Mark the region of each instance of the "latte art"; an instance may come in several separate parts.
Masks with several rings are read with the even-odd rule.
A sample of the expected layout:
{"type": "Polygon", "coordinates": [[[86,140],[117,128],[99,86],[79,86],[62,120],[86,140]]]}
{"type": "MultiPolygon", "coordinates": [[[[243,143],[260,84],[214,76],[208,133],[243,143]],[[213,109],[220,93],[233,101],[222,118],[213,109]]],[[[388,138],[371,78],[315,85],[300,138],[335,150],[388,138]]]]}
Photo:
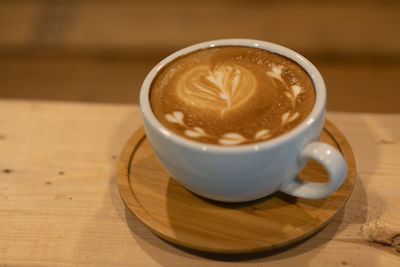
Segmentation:
{"type": "MultiPolygon", "coordinates": [[[[183,120],[184,114],[178,111],[175,111],[171,114],[166,114],[165,117],[167,121],[178,124],[188,129],[183,132],[187,137],[194,138],[204,137],[209,138],[218,139],[218,143],[222,145],[236,145],[245,142],[252,141],[247,139],[239,133],[226,133],[219,138],[215,136],[211,136],[205,132],[204,128],[199,127],[195,127],[191,128],[185,124],[183,120]]],[[[260,140],[267,139],[270,135],[270,131],[267,129],[262,129],[255,133],[253,140],[260,140]]]]}
{"type": "Polygon", "coordinates": [[[296,126],[308,115],[312,108],[315,96],[314,87],[307,73],[296,63],[282,56],[261,49],[236,46],[238,47],[223,47],[203,49],[176,59],[162,69],[152,84],[150,95],[150,100],[153,111],[157,118],[167,127],[181,136],[197,141],[228,146],[257,142],[269,139],[286,132],[296,126]]]}
{"type": "Polygon", "coordinates": [[[178,83],[177,90],[177,96],[190,105],[216,111],[222,114],[243,104],[252,96],[255,91],[256,85],[256,79],[250,72],[241,66],[233,65],[225,65],[217,66],[212,69],[206,65],[199,65],[190,70],[181,77],[178,83]]]}
{"type": "MultiPolygon", "coordinates": [[[[178,94],[182,99],[192,105],[202,106],[202,107],[219,111],[223,114],[226,110],[230,110],[241,103],[245,103],[254,92],[256,87],[255,79],[250,72],[243,68],[228,66],[220,66],[213,71],[207,70],[205,66],[200,66],[190,71],[190,75],[183,76],[178,88],[178,93],[180,89],[184,93],[178,94]],[[242,81],[249,81],[254,81],[246,83],[242,81]]],[[[193,127],[191,130],[183,121],[184,116],[183,112],[175,111],[171,114],[165,114],[166,120],[172,123],[176,123],[186,128],[184,132],[186,136],[191,138],[206,137],[217,139],[219,144],[224,145],[236,145],[245,142],[253,141],[244,137],[238,133],[226,133],[220,138],[208,135],[202,127],[193,127]]],[[[293,111],[295,108],[296,98],[301,92],[301,87],[295,84],[291,86],[289,90],[284,93],[291,101],[293,111]]],[[[281,115],[281,125],[291,122],[299,117],[299,113],[288,111],[281,115]]],[[[270,71],[266,73],[286,86],[287,86],[281,75],[281,68],[275,67],[270,71]]],[[[270,137],[270,129],[261,129],[255,133],[253,140],[262,140],[270,137]]]]}

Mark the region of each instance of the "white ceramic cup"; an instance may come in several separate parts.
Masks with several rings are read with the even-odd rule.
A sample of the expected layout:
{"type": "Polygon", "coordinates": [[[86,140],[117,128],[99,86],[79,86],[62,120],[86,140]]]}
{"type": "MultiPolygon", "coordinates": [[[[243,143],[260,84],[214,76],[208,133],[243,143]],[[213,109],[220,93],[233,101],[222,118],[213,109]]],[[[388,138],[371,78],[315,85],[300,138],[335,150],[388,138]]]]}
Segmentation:
{"type": "Polygon", "coordinates": [[[326,88],[321,74],[309,61],[299,54],[289,49],[276,44],[262,41],[245,39],[223,39],[196,44],[178,51],[172,54],[163,60],[150,71],[143,83],[140,94],[140,104],[143,121],[147,137],[157,157],[168,173],[189,190],[204,197],[220,201],[235,202],[248,201],[260,198],[275,192],[280,191],[297,197],[315,199],[327,197],[337,190],[345,179],[347,172],[347,166],[342,154],[330,145],[317,141],[323,128],[326,105],[326,88]],[[154,78],[162,67],[178,57],[199,49],[210,47],[233,45],[238,45],[264,49],[282,55],[295,61],[307,71],[313,82],[316,94],[314,107],[308,117],[296,127],[286,133],[272,139],[255,143],[236,146],[223,146],[202,143],[179,136],[161,124],[157,119],[152,111],[149,96],[150,87],[154,78]],[[329,175],[329,182],[323,183],[317,183],[300,180],[297,176],[309,159],[317,160],[326,170],[329,175]]]}

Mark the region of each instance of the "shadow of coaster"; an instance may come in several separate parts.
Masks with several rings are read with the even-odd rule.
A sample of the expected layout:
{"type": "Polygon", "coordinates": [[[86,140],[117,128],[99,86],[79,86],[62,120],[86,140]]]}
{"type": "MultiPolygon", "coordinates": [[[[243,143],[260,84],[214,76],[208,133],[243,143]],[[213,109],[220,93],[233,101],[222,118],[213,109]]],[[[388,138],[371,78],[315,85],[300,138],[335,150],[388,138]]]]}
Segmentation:
{"type": "MultiPolygon", "coordinates": [[[[206,199],[196,195],[187,190],[166,172],[157,159],[147,139],[143,127],[136,131],[126,144],[120,156],[117,173],[118,185],[121,196],[126,205],[133,214],[152,231],[157,235],[175,244],[197,250],[216,253],[250,253],[283,247],[302,240],[316,232],[326,225],[345,203],[350,196],[355,180],[356,174],[355,161],[351,147],[343,135],[333,124],[326,120],[320,140],[330,144],[338,149],[343,154],[348,166],[348,174],[344,183],[336,192],[327,198],[316,200],[300,199],[279,192],[258,200],[241,203],[225,203],[206,199]]],[[[328,176],[325,170],[315,162],[310,161],[299,175],[300,179],[317,182],[323,182],[328,180],[328,176]]]]}

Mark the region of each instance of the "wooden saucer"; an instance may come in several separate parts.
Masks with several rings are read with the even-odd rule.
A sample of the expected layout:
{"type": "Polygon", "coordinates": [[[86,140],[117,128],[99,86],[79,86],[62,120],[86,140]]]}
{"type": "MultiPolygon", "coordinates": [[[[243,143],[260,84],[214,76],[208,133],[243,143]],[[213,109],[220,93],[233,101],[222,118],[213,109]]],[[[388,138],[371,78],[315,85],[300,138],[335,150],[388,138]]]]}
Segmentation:
{"type": "MultiPolygon", "coordinates": [[[[248,253],[271,249],[285,246],[311,235],[328,223],[348,199],[355,181],[356,172],[354,156],[350,146],[345,138],[332,123],[326,120],[321,140],[338,148],[343,154],[348,166],[348,174],[344,183],[334,194],[327,198],[319,200],[309,200],[292,197],[279,192],[267,197],[254,201],[242,203],[225,203],[209,200],[198,196],[185,189],[163,169],[155,155],[146,138],[143,128],[135,132],[124,148],[120,156],[117,173],[118,177],[118,184],[121,196],[127,207],[148,227],[157,235],[173,243],[193,249],[217,253],[248,253]]],[[[313,181],[327,181],[327,175],[324,169],[314,162],[309,162],[299,176],[302,179],[313,181]]]]}

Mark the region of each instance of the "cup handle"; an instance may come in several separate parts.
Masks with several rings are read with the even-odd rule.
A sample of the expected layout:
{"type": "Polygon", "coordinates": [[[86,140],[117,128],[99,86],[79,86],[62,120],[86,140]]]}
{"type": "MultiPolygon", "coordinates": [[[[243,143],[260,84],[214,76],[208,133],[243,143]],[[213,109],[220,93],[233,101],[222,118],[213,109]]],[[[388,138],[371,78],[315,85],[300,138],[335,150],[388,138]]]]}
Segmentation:
{"type": "Polygon", "coordinates": [[[320,142],[310,142],[301,152],[299,158],[300,164],[304,164],[310,159],[316,160],[319,163],[326,169],[329,175],[329,182],[324,183],[310,182],[302,180],[296,177],[284,185],[280,190],[280,191],[297,197],[311,199],[319,199],[327,197],[336,191],[343,183],[347,175],[347,165],[341,153],[336,149],[330,145],[320,142]]]}

